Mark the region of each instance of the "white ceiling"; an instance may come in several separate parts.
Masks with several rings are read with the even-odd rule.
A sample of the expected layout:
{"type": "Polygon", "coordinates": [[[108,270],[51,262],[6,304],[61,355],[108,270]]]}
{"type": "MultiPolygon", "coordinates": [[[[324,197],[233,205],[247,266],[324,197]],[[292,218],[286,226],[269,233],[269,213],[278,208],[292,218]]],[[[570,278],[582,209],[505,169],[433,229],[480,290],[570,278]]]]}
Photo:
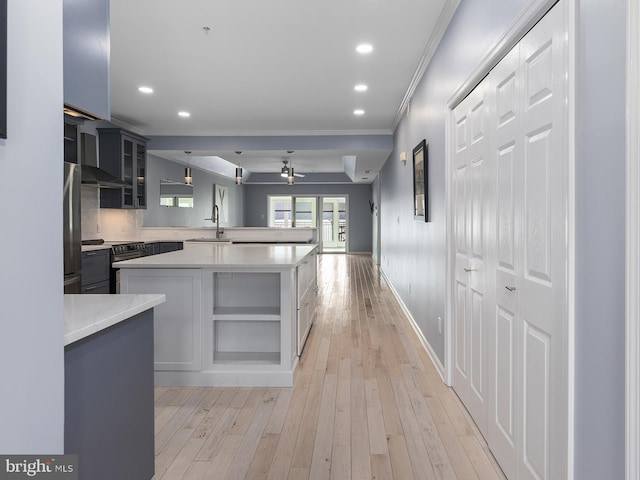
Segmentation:
{"type": "Polygon", "coordinates": [[[279,172],[283,159],[291,156],[296,172],[345,172],[344,156],[355,157],[355,168],[351,168],[352,181],[372,182],[392,149],[379,146],[349,150],[331,147],[330,140],[297,150],[285,146],[288,136],[390,135],[396,126],[414,82],[428,58],[428,54],[447,20],[440,19],[450,13],[452,0],[327,0],[312,2],[301,0],[111,0],[111,117],[152,138],[149,152],[179,162],[186,162],[185,150],[202,159],[202,169],[219,161],[212,157],[222,158],[251,172],[279,172]],[[153,149],[155,136],[229,137],[278,136],[280,140],[274,148],[244,148],[241,141],[230,148],[201,148],[184,137],[171,148],[153,149]],[[354,48],[361,43],[373,44],[373,53],[359,55],[354,48]],[[137,89],[142,85],[153,87],[154,94],[142,94],[137,89]],[[360,93],[353,89],[359,83],[368,84],[368,91],[360,93]],[[357,108],[365,109],[365,115],[355,116],[352,111],[357,108]],[[190,111],[190,118],[178,117],[180,110],[190,111]]]}

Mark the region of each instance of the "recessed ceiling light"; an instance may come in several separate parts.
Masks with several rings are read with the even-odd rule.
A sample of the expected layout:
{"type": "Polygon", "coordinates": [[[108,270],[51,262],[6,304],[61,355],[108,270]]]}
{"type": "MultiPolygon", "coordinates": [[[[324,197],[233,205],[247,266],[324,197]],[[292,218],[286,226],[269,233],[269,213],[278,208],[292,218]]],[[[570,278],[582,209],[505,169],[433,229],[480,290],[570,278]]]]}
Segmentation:
{"type": "Polygon", "coordinates": [[[364,54],[371,53],[373,49],[372,45],[368,44],[361,44],[356,47],[356,51],[359,53],[364,54]]]}
{"type": "Polygon", "coordinates": [[[185,117],[190,117],[190,113],[185,111],[179,111],[178,114],[179,116],[183,117],[187,118],[185,117]]]}
{"type": "Polygon", "coordinates": [[[357,84],[359,85],[355,85],[354,90],[359,92],[363,92],[368,90],[368,86],[364,84],[357,84]]]}
{"type": "Polygon", "coordinates": [[[353,111],[353,114],[356,115],[361,116],[359,115],[364,115],[365,111],[362,109],[357,109],[353,111]]]}
{"type": "Polygon", "coordinates": [[[154,90],[150,87],[146,86],[141,86],[137,89],[142,93],[149,94],[153,93],[154,90]]]}

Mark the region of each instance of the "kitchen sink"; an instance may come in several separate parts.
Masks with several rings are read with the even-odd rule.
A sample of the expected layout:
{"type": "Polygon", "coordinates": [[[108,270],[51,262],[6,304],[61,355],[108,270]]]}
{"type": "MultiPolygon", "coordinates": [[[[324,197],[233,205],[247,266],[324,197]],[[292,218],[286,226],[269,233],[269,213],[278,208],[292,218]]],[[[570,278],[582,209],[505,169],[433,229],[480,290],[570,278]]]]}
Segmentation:
{"type": "Polygon", "coordinates": [[[210,243],[232,243],[231,240],[227,239],[219,238],[194,238],[192,239],[188,239],[184,241],[189,242],[210,243]]]}

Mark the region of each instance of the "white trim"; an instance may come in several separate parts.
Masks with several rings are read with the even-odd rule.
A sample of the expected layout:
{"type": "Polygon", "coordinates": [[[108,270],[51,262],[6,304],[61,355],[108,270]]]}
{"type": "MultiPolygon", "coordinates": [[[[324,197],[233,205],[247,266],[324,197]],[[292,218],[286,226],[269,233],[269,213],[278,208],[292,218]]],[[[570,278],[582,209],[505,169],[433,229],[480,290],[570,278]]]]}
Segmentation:
{"type": "Polygon", "coordinates": [[[465,82],[453,93],[448,102],[448,107],[453,110],[480,82],[491,70],[522,38],[546,13],[559,0],[531,0],[527,6],[526,5],[493,48],[484,56],[470,74],[465,82]]]}
{"type": "Polygon", "coordinates": [[[626,302],[626,346],[625,370],[626,380],[625,411],[626,418],[625,441],[625,479],[630,480],[640,479],[640,467],[639,463],[640,447],[640,330],[639,326],[640,312],[640,223],[638,216],[640,209],[640,196],[638,190],[640,186],[640,71],[640,35],[637,27],[640,22],[640,0],[628,0],[627,47],[627,127],[626,136],[627,140],[626,193],[626,290],[625,294],[626,302]]]}
{"type": "Polygon", "coordinates": [[[454,226],[453,213],[453,184],[453,156],[455,151],[452,124],[454,120],[453,108],[446,108],[445,121],[445,215],[446,268],[445,275],[445,330],[444,334],[445,366],[444,377],[448,386],[453,387],[453,339],[452,335],[453,327],[453,296],[455,276],[454,271],[455,260],[454,255],[455,250],[453,230],[454,226]]]}
{"type": "Polygon", "coordinates": [[[565,9],[565,31],[567,35],[566,54],[566,65],[568,78],[567,87],[566,130],[567,174],[567,240],[566,317],[567,393],[567,456],[566,461],[567,479],[575,479],[575,377],[575,260],[576,255],[575,240],[576,223],[575,219],[576,203],[576,188],[575,184],[576,172],[576,124],[577,70],[576,66],[578,42],[578,0],[566,0],[565,9]]]}
{"type": "Polygon", "coordinates": [[[425,349],[445,385],[446,383],[444,375],[445,372],[444,367],[430,344],[423,334],[409,310],[396,290],[388,277],[387,277],[381,268],[380,272],[400,306],[421,343],[425,349]]]}
{"type": "Polygon", "coordinates": [[[403,115],[410,103],[411,99],[429,64],[449,24],[452,19],[461,0],[447,0],[445,5],[435,25],[434,30],[424,51],[406,92],[395,116],[392,130],[395,131],[401,120],[403,115]]]}

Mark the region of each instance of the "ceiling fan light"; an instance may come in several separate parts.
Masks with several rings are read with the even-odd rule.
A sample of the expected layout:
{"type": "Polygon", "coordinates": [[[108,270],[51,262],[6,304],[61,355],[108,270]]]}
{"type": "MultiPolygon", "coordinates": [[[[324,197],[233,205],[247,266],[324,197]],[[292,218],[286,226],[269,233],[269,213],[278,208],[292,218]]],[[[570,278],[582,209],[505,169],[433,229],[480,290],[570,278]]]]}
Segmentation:
{"type": "Polygon", "coordinates": [[[287,179],[287,184],[289,185],[293,185],[294,183],[294,170],[292,166],[289,170],[289,173],[287,179]]]}
{"type": "Polygon", "coordinates": [[[185,168],[185,179],[184,177],[185,184],[190,185],[192,185],[192,174],[191,169],[192,168],[189,167],[185,168]]]}
{"type": "Polygon", "coordinates": [[[236,169],[236,184],[238,185],[242,184],[242,177],[243,171],[242,173],[242,168],[238,167],[236,169]]]}

